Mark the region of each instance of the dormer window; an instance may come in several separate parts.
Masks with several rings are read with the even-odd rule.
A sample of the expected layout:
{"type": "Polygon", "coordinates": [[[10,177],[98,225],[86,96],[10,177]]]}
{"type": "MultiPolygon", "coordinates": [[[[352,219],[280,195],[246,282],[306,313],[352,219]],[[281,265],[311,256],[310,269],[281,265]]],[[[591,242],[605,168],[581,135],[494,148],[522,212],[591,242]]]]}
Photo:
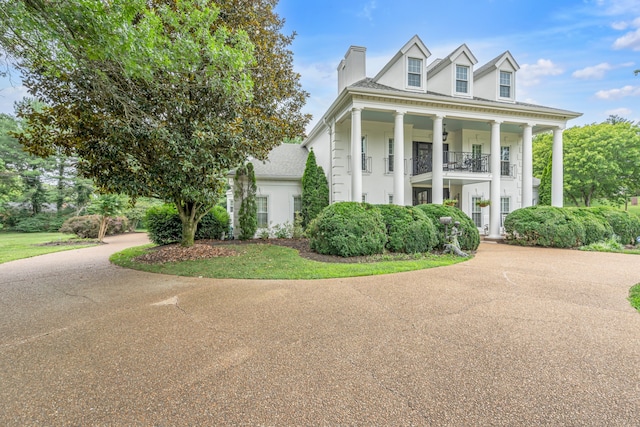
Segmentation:
{"type": "Polygon", "coordinates": [[[408,78],[407,83],[409,87],[413,87],[418,88],[422,87],[422,59],[414,58],[408,58],[408,78]]]}
{"type": "Polygon", "coordinates": [[[460,93],[467,94],[469,93],[469,66],[456,65],[456,81],[455,85],[456,85],[455,89],[456,93],[460,93]]]}
{"type": "Polygon", "coordinates": [[[512,99],[512,73],[510,72],[500,71],[500,79],[499,96],[502,98],[507,98],[512,99]]]}

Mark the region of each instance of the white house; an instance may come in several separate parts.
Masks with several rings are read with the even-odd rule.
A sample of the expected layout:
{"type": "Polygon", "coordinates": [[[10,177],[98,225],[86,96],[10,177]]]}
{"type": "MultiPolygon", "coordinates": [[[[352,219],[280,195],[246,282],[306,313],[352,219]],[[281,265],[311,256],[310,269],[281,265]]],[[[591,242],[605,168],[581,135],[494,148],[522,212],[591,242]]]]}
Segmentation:
{"type": "Polygon", "coordinates": [[[447,57],[429,62],[430,52],[418,36],[414,36],[372,79],[366,76],[366,47],[351,46],[338,67],[338,96],[298,149],[299,165],[293,158],[294,146],[285,144],[270,153],[268,167],[262,171],[256,163],[259,198],[259,216],[264,226],[292,221],[301,190],[300,179],[304,170],[307,149],[314,149],[318,164],[326,171],[330,189],[330,202],[361,201],[376,204],[414,205],[424,203],[442,204],[445,199],[456,199],[457,206],[471,217],[479,229],[488,226],[489,237],[499,238],[504,216],[512,210],[533,205],[536,195],[532,167],[532,138],[535,133],[553,131],[552,205],[563,206],[562,135],[568,120],[579,117],[580,113],[524,103],[516,101],[516,82],[519,65],[508,50],[477,69],[477,60],[467,45],[463,44],[447,57]],[[482,208],[478,205],[479,200],[490,200],[490,206],[482,208]]]}

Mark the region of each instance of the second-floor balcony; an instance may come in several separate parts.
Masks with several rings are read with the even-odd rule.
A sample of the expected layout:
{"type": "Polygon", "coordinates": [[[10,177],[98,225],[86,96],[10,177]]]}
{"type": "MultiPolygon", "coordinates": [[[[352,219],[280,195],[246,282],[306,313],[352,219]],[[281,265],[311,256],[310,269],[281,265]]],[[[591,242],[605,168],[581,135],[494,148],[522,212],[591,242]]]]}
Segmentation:
{"type": "MultiPolygon", "coordinates": [[[[447,171],[471,173],[490,173],[490,154],[480,154],[468,152],[461,152],[445,151],[443,154],[443,161],[442,163],[443,171],[447,171]]],[[[433,161],[431,153],[423,156],[419,156],[412,159],[413,169],[413,175],[418,175],[433,172],[433,161]]],[[[514,172],[514,166],[507,160],[501,160],[500,173],[503,176],[511,176],[514,172]]]]}

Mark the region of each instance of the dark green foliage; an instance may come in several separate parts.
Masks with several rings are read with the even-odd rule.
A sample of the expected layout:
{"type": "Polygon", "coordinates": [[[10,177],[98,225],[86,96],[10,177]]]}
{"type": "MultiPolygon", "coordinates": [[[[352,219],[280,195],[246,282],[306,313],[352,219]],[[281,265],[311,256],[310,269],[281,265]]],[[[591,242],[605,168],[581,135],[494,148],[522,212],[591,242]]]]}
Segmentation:
{"type": "Polygon", "coordinates": [[[565,248],[578,247],[584,244],[586,239],[585,228],[582,219],[574,214],[570,209],[547,206],[535,206],[515,210],[506,217],[504,224],[507,242],[521,245],[565,248]]]}
{"type": "Polygon", "coordinates": [[[256,195],[257,189],[254,169],[252,163],[248,163],[244,166],[237,168],[234,182],[235,188],[235,194],[236,202],[240,200],[240,208],[238,212],[239,238],[242,240],[252,239],[254,237],[258,227],[257,220],[257,212],[256,195]]]}
{"type": "MultiPolygon", "coordinates": [[[[72,217],[65,221],[60,228],[59,231],[63,233],[74,234],[81,238],[98,238],[101,220],[101,215],[85,215],[81,216],[72,217]]],[[[129,225],[126,217],[113,217],[108,219],[106,231],[106,235],[112,235],[124,233],[129,230],[129,225]]]]}
{"type": "Polygon", "coordinates": [[[58,231],[68,216],[60,216],[53,213],[39,213],[34,215],[24,216],[18,218],[14,227],[13,230],[20,232],[30,233],[43,232],[53,232],[58,231]]]}
{"type": "Polygon", "coordinates": [[[454,222],[459,220],[460,224],[460,230],[463,234],[457,238],[463,251],[472,251],[476,250],[480,242],[480,236],[477,228],[470,217],[469,217],[461,210],[456,207],[433,204],[422,204],[414,207],[425,213],[432,221],[438,232],[438,247],[443,248],[446,242],[445,233],[445,226],[440,223],[440,217],[451,217],[454,222]]]}
{"type": "Polygon", "coordinates": [[[413,207],[392,205],[377,205],[378,210],[381,212],[382,218],[386,228],[387,238],[386,249],[392,252],[413,253],[421,253],[430,251],[438,244],[437,230],[431,219],[422,211],[413,207]]]}
{"type": "Polygon", "coordinates": [[[601,216],[595,213],[592,208],[567,208],[577,219],[581,221],[585,232],[585,237],[583,245],[588,245],[593,243],[605,241],[611,238],[614,233],[613,229],[609,223],[601,216]]]}
{"type": "Polygon", "coordinates": [[[329,190],[328,185],[324,171],[316,162],[316,158],[312,149],[308,155],[304,173],[302,179],[301,211],[303,227],[307,227],[310,223],[329,203],[329,190]]]}
{"type": "MultiPolygon", "coordinates": [[[[156,244],[163,245],[182,241],[182,224],[177,210],[174,205],[168,205],[153,207],[148,210],[145,216],[145,222],[150,240],[156,244]]],[[[221,239],[223,234],[228,232],[230,219],[228,214],[223,208],[216,206],[201,219],[195,234],[196,240],[211,239],[221,239]]]]}
{"type": "Polygon", "coordinates": [[[229,231],[230,219],[229,215],[225,209],[219,206],[215,206],[212,210],[205,215],[200,221],[195,235],[195,240],[213,239],[215,240],[222,239],[223,235],[227,235],[229,231]]]}
{"type": "Polygon", "coordinates": [[[172,205],[166,205],[150,208],[146,213],[144,219],[150,240],[156,244],[163,245],[181,241],[182,233],[182,224],[176,208],[172,205]]]}
{"type": "Polygon", "coordinates": [[[591,209],[594,213],[604,219],[612,228],[614,234],[618,236],[622,244],[634,244],[636,243],[635,239],[640,235],[640,217],[629,212],[607,207],[596,207],[591,209]]]}
{"type": "Polygon", "coordinates": [[[346,257],[370,255],[383,253],[385,244],[387,239],[383,220],[380,211],[371,205],[352,202],[343,202],[333,204],[324,209],[311,223],[308,229],[310,236],[311,249],[319,253],[346,257]]]}

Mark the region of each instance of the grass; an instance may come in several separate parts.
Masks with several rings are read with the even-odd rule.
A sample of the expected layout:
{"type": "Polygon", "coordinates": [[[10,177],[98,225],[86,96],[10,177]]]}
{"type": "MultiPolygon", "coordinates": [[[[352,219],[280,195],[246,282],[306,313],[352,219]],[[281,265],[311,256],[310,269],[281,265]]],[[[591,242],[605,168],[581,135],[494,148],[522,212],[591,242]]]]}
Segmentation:
{"type": "Polygon", "coordinates": [[[155,264],[147,264],[136,262],[134,258],[146,252],[153,244],[124,250],[111,256],[110,260],[120,266],[150,272],[182,276],[217,278],[256,279],[323,279],[388,274],[450,265],[469,259],[446,255],[427,254],[416,259],[394,260],[382,260],[376,262],[358,263],[325,263],[310,260],[300,257],[297,251],[291,248],[272,245],[235,245],[227,247],[236,251],[238,255],[231,257],[224,257],[202,260],[155,264]]]}
{"type": "Polygon", "coordinates": [[[640,283],[634,286],[630,289],[629,296],[628,300],[629,300],[632,306],[640,312],[640,283]]]}
{"type": "Polygon", "coordinates": [[[58,233],[0,233],[0,263],[56,252],[86,247],[95,245],[95,241],[81,240],[74,235],[58,233]],[[65,243],[60,245],[51,245],[41,246],[47,243],[65,243]],[[71,244],[66,242],[77,240],[78,244],[71,244]]]}

